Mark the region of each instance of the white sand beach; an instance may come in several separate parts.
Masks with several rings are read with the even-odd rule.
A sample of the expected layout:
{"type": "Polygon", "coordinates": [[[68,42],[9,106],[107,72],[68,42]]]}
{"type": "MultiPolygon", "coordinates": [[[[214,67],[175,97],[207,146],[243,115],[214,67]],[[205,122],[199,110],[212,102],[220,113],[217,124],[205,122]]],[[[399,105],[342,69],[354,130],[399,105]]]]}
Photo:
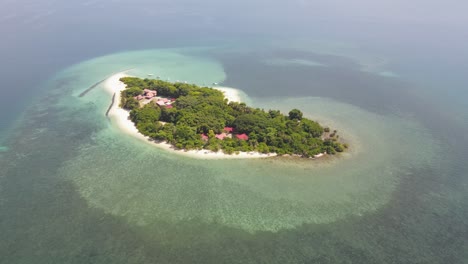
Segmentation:
{"type": "Polygon", "coordinates": [[[212,88],[220,91],[223,92],[226,99],[228,99],[228,102],[241,102],[240,94],[239,94],[238,90],[233,88],[227,87],[216,86],[212,88]]]}
{"type": "MultiPolygon", "coordinates": [[[[126,72],[121,72],[110,77],[103,83],[104,89],[112,95],[115,93],[115,101],[108,114],[109,117],[117,127],[125,133],[157,147],[182,155],[199,159],[233,159],[256,158],[267,158],[276,156],[276,154],[264,154],[256,152],[241,152],[238,154],[229,155],[222,152],[215,152],[208,150],[190,150],[188,151],[175,149],[173,146],[167,143],[162,143],[156,142],[145,136],[139,132],[133,122],[129,118],[129,112],[119,107],[120,97],[120,92],[125,89],[125,84],[120,81],[120,78],[129,76],[124,73],[126,72]]],[[[240,102],[240,96],[236,89],[225,87],[216,87],[214,88],[224,92],[225,96],[230,101],[240,102]]]]}

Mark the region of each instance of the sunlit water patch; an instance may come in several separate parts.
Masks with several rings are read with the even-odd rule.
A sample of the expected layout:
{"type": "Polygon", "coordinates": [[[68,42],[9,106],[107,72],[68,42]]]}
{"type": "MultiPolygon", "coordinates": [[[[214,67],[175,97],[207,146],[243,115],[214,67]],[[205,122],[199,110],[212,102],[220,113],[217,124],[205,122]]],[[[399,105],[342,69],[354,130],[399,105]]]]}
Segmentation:
{"type": "MultiPolygon", "coordinates": [[[[399,78],[401,74],[389,69],[393,61],[391,60],[389,56],[376,55],[368,52],[360,46],[347,43],[328,41],[306,40],[308,41],[287,39],[287,44],[282,42],[275,42],[272,46],[280,49],[285,46],[293,47],[297,50],[308,52],[312,54],[317,54],[335,56],[351,59],[357,68],[361,71],[378,75],[384,77],[395,78],[399,78]]],[[[324,67],[331,66],[326,63],[311,60],[297,59],[286,60],[282,59],[272,59],[268,61],[275,63],[269,63],[272,65],[291,64],[289,65],[318,66],[324,67]]]]}
{"type": "Polygon", "coordinates": [[[299,65],[315,67],[326,67],[327,65],[317,61],[302,59],[281,59],[277,58],[279,59],[270,59],[265,61],[266,64],[274,65],[278,65],[282,66],[286,65],[299,65]]]}
{"type": "Polygon", "coordinates": [[[378,73],[380,76],[394,78],[398,78],[399,76],[399,75],[391,71],[383,71],[378,73]]]}
{"type": "Polygon", "coordinates": [[[256,107],[279,109],[286,112],[293,108],[302,109],[306,115],[338,130],[340,134],[351,146],[348,152],[341,155],[316,161],[287,158],[256,160],[197,160],[164,151],[123,133],[106,118],[104,114],[112,98],[99,86],[84,97],[78,97],[80,92],[112,73],[124,69],[132,68],[130,74],[143,77],[150,73],[176,80],[187,80],[200,84],[210,81],[221,82],[226,77],[222,68],[215,60],[180,54],[173,50],[159,50],[116,54],[85,62],[68,69],[56,77],[54,81],[73,76],[73,96],[63,98],[58,104],[74,112],[78,109],[93,124],[100,129],[90,136],[92,142],[81,147],[78,155],[64,164],[58,173],[72,181],[83,198],[92,206],[114,215],[125,217],[130,223],[146,226],[162,221],[176,224],[183,221],[192,220],[221,224],[253,232],[262,230],[275,231],[292,228],[308,223],[330,223],[349,216],[363,215],[376,210],[388,202],[399,183],[399,175],[404,175],[409,169],[429,163],[437,152],[438,146],[424,128],[409,117],[376,115],[350,105],[323,98],[248,98],[246,92],[242,96],[256,107]]]}

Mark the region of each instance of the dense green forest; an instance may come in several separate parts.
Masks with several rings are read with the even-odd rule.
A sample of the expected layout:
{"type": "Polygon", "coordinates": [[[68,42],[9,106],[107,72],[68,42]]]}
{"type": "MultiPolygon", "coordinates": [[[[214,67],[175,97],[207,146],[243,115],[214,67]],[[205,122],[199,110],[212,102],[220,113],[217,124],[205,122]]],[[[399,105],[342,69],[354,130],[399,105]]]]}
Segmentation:
{"type": "Polygon", "coordinates": [[[229,154],[241,151],[257,151],[262,153],[295,154],[305,157],[309,157],[321,153],[335,154],[344,150],[347,146],[341,143],[336,131],[321,127],[318,123],[304,117],[300,110],[294,109],[285,115],[276,110],[265,111],[261,109],[250,107],[243,103],[229,102],[224,97],[223,93],[215,89],[183,83],[172,83],[164,81],[126,77],[120,80],[126,84],[126,89],[122,91],[120,106],[130,111],[130,117],[141,133],[157,141],[165,141],[181,149],[208,149],[214,151],[221,150],[229,154]],[[142,99],[148,89],[157,91],[157,98],[142,99]],[[161,98],[168,98],[171,104],[162,104],[161,98]]]}

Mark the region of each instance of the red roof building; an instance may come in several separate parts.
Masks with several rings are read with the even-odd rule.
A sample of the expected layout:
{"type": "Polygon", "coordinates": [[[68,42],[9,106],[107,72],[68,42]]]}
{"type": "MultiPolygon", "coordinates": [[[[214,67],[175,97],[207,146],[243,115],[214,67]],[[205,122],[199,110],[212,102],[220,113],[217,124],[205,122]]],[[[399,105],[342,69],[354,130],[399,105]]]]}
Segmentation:
{"type": "Polygon", "coordinates": [[[243,134],[240,134],[236,135],[236,138],[240,140],[248,140],[249,139],[248,134],[247,136],[244,132],[243,134]]]}
{"type": "Polygon", "coordinates": [[[224,127],[224,131],[230,133],[232,133],[234,129],[233,127],[224,127]]]}
{"type": "Polygon", "coordinates": [[[201,136],[202,140],[206,140],[205,141],[209,139],[207,135],[205,134],[201,134],[201,136]]]}
{"type": "Polygon", "coordinates": [[[143,93],[144,91],[144,94],[152,93],[151,94],[157,95],[157,91],[155,90],[144,89],[143,93]]]}
{"type": "Polygon", "coordinates": [[[156,96],[157,95],[157,91],[154,90],[144,89],[144,92],[143,90],[146,99],[150,99],[156,96]]]}

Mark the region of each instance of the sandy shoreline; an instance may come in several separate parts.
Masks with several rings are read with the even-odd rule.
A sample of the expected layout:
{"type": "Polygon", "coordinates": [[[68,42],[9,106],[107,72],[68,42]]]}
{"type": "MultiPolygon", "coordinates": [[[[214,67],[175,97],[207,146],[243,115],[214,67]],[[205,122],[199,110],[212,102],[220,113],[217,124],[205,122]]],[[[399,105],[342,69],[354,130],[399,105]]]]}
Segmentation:
{"type": "Polygon", "coordinates": [[[228,98],[228,102],[241,102],[241,99],[238,90],[233,88],[218,86],[216,86],[212,88],[220,91],[223,92],[224,95],[227,100],[228,98]]]}
{"type": "MultiPolygon", "coordinates": [[[[120,82],[120,78],[129,76],[123,72],[113,75],[104,81],[103,85],[105,89],[109,94],[114,95],[115,93],[115,102],[108,112],[108,116],[121,131],[127,134],[139,139],[152,145],[181,155],[199,159],[233,159],[256,158],[267,158],[276,156],[276,154],[264,154],[256,152],[241,152],[238,154],[225,154],[221,151],[215,152],[208,150],[191,150],[187,151],[174,149],[174,147],[167,143],[160,143],[153,141],[139,132],[133,122],[129,118],[129,112],[119,107],[121,97],[120,92],[125,89],[125,83],[120,82]]],[[[229,101],[240,102],[240,96],[236,89],[225,87],[213,87],[223,92],[229,101]]]]}

